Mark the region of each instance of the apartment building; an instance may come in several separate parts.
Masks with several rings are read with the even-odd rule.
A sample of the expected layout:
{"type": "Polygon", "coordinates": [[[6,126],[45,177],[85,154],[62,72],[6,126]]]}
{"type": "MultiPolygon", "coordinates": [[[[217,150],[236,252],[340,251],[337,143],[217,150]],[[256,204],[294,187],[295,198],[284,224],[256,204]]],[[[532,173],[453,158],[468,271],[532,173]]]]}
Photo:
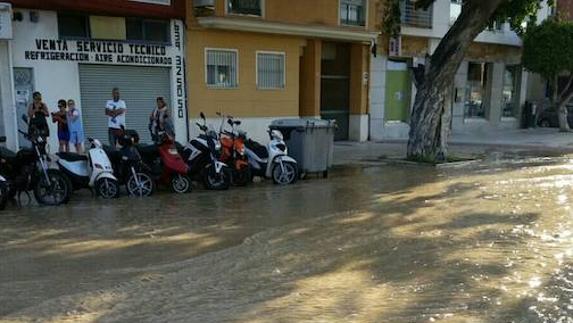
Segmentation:
{"type": "MultiPolygon", "coordinates": [[[[478,135],[483,132],[519,128],[522,110],[526,98],[528,74],[521,66],[521,39],[515,32],[511,31],[508,24],[503,22],[496,22],[478,36],[470,47],[466,57],[459,70],[452,85],[452,104],[453,110],[452,131],[478,135]]],[[[374,140],[407,138],[409,130],[408,123],[416,91],[409,69],[425,62],[425,57],[433,52],[461,12],[462,0],[437,0],[428,10],[416,9],[413,0],[402,0],[401,5],[402,30],[401,37],[389,40],[381,36],[378,55],[371,57],[370,108],[370,138],[374,140]]],[[[547,16],[549,9],[545,6],[540,14],[540,20],[547,16]]]]}
{"type": "MultiPolygon", "coordinates": [[[[111,98],[111,88],[118,87],[127,105],[126,123],[128,128],[139,130],[144,141],[149,141],[148,128],[149,116],[156,103],[156,97],[164,97],[173,111],[177,138],[184,142],[187,138],[188,121],[186,105],[185,64],[185,0],[101,0],[79,1],[55,0],[9,0],[2,5],[6,13],[0,24],[10,25],[10,34],[0,41],[0,74],[1,104],[3,112],[3,129],[9,140],[9,146],[25,145],[26,141],[22,138],[17,142],[16,128],[26,129],[19,116],[25,113],[34,91],[40,91],[50,111],[56,111],[58,99],[74,99],[81,110],[86,136],[107,140],[107,119],[104,113],[105,102],[111,98]]],[[[51,147],[57,147],[56,125],[52,125],[51,147]]]]}
{"type": "Polygon", "coordinates": [[[368,118],[369,60],[372,48],[380,32],[376,24],[377,14],[376,0],[192,0],[187,15],[187,56],[189,97],[189,112],[192,118],[204,111],[210,119],[210,123],[218,125],[217,111],[243,119],[243,127],[253,138],[267,139],[266,129],[271,121],[278,118],[293,118],[310,117],[336,120],[338,125],[336,139],[361,141],[368,140],[368,118]]]}

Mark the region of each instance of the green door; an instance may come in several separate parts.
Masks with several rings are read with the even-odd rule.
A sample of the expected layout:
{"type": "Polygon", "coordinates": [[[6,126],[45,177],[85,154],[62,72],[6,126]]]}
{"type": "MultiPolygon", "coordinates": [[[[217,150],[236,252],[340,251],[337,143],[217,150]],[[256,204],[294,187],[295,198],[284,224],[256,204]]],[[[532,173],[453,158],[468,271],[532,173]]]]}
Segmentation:
{"type": "Polygon", "coordinates": [[[411,94],[412,84],[410,73],[408,69],[407,63],[390,61],[389,60],[386,75],[385,117],[386,121],[401,121],[406,122],[409,120],[410,114],[411,94]]]}

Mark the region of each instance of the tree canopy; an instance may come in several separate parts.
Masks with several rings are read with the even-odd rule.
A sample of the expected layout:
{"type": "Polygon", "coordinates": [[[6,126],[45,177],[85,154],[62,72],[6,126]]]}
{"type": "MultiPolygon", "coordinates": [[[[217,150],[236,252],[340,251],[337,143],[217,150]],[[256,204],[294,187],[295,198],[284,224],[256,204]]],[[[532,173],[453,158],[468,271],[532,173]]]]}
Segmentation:
{"type": "Polygon", "coordinates": [[[523,64],[526,69],[532,72],[537,73],[549,80],[564,72],[569,74],[573,73],[573,23],[560,21],[554,19],[544,21],[541,25],[530,27],[524,36],[523,55],[523,64]]]}

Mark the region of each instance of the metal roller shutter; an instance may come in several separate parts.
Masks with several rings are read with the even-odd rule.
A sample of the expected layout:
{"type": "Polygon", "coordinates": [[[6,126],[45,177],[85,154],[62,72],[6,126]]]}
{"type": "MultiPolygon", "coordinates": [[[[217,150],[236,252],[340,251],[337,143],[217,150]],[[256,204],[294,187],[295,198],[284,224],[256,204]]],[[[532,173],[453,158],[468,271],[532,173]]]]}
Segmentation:
{"type": "Polygon", "coordinates": [[[86,137],[91,137],[99,139],[104,143],[108,143],[108,133],[107,118],[104,114],[105,103],[111,98],[112,88],[119,87],[121,94],[121,99],[125,100],[127,106],[126,123],[126,128],[137,130],[143,142],[151,141],[148,128],[149,116],[155,106],[157,97],[162,96],[169,105],[170,101],[170,68],[152,67],[97,65],[80,65],[79,70],[83,121],[86,137]]]}

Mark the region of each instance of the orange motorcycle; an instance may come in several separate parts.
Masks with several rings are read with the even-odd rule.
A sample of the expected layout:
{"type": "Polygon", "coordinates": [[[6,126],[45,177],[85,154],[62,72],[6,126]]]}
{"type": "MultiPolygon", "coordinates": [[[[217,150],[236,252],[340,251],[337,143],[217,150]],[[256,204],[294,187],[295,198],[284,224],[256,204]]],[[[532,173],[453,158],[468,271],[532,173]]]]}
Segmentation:
{"type": "Polygon", "coordinates": [[[231,183],[236,186],[244,186],[252,181],[251,169],[250,168],[248,158],[245,152],[246,133],[237,129],[241,125],[241,121],[235,119],[231,116],[224,116],[220,113],[217,113],[222,119],[219,136],[221,145],[221,153],[220,160],[231,168],[232,174],[231,183]],[[232,130],[230,131],[224,129],[225,119],[232,130]]]}

